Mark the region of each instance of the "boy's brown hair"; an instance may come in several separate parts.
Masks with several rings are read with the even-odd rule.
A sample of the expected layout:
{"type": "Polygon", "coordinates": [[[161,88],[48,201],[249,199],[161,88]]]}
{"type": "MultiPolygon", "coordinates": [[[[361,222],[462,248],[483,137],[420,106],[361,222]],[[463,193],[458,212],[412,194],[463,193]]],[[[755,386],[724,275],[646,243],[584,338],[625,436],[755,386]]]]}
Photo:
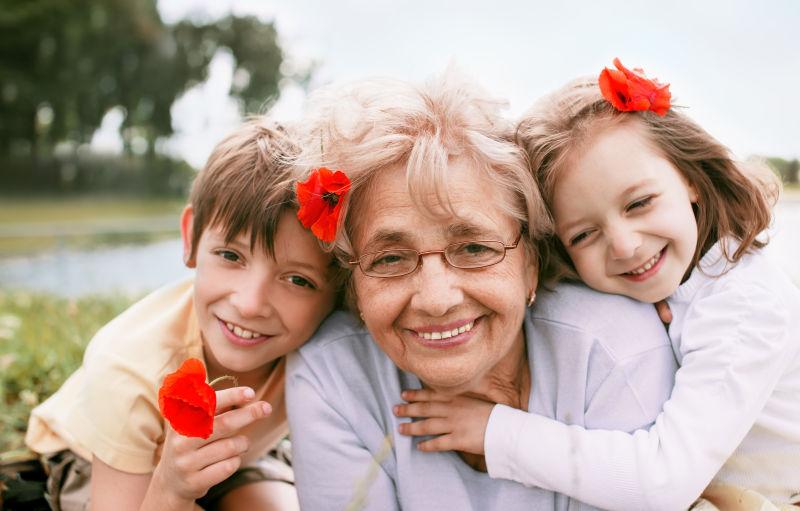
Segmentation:
{"type": "MultiPolygon", "coordinates": [[[[602,129],[628,122],[640,122],[649,141],[697,190],[699,197],[694,209],[698,227],[698,241],[691,267],[695,267],[704,253],[720,239],[730,237],[739,241],[739,246],[732,255],[722,246],[724,256],[734,264],[752,247],[762,248],[767,242],[755,238],[770,225],[772,208],[780,190],[780,185],[773,173],[763,165],[741,163],[733,160],[728,149],[690,119],[673,108],[663,117],[650,112],[620,112],[602,97],[596,80],[584,78],[574,81],[537,103],[519,122],[516,133],[516,141],[527,153],[529,164],[549,210],[552,211],[553,193],[558,175],[594,134],[602,129]]],[[[542,278],[550,282],[563,278],[579,279],[561,241],[554,235],[547,241],[549,260],[543,263],[542,278]]]]}
{"type": "Polygon", "coordinates": [[[195,259],[198,243],[204,229],[211,225],[223,227],[226,242],[230,242],[241,234],[250,231],[250,249],[260,244],[267,254],[273,254],[275,236],[279,220],[284,212],[298,208],[293,188],[292,159],[298,152],[298,146],[284,127],[266,118],[260,117],[248,121],[216,145],[207,162],[194,181],[189,199],[193,212],[191,251],[190,258],[195,259]]]}

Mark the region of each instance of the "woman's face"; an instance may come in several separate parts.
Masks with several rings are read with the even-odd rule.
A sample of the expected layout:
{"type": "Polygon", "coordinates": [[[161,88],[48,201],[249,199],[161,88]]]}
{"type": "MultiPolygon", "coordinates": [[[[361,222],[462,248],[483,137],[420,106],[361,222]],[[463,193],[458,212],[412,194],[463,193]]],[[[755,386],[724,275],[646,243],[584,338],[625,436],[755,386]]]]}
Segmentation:
{"type": "MultiPolygon", "coordinates": [[[[523,342],[522,324],[528,297],[537,284],[536,268],[520,242],[519,248],[508,250],[501,263],[478,269],[458,269],[447,264],[440,253],[423,256],[419,267],[412,274],[388,278],[369,277],[357,268],[353,274],[358,306],[366,325],[379,345],[398,367],[415,374],[430,387],[444,392],[462,392],[476,389],[484,378],[523,342]]],[[[503,211],[498,205],[514,200],[465,161],[457,160],[451,164],[450,174],[459,178],[452,179],[448,191],[456,216],[448,215],[443,208],[434,208],[435,218],[416,207],[407,191],[404,169],[398,166],[386,169],[377,177],[368,199],[353,213],[354,229],[353,244],[357,256],[383,250],[402,248],[420,251],[443,250],[448,244],[476,240],[497,240],[511,246],[521,232],[519,222],[503,211]]]]}

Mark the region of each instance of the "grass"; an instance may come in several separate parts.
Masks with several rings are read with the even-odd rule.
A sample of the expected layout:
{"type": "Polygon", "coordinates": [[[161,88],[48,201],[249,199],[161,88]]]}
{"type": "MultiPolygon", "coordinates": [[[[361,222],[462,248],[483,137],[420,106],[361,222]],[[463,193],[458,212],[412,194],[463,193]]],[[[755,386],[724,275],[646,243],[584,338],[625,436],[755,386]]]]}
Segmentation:
{"type": "Polygon", "coordinates": [[[98,329],[130,305],[134,298],[122,296],[98,296],[75,299],[67,299],[49,295],[20,292],[0,292],[0,404],[4,412],[0,415],[0,461],[26,452],[23,440],[29,414],[32,408],[56,391],[67,377],[80,365],[85,345],[98,329]]]}
{"type": "Polygon", "coordinates": [[[89,247],[112,244],[146,242],[169,236],[173,238],[179,229],[179,215],[185,203],[184,199],[152,199],[104,196],[83,196],[67,198],[49,198],[3,197],[0,201],[0,256],[16,255],[45,250],[64,245],[82,247],[89,247]]]}

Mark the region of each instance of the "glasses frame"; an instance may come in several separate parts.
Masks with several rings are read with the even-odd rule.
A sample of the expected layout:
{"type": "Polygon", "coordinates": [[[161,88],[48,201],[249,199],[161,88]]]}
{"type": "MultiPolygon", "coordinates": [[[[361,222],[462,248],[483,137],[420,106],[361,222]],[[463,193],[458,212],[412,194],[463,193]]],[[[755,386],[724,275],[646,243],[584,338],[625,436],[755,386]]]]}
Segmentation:
{"type": "Polygon", "coordinates": [[[361,265],[361,259],[368,256],[372,256],[386,252],[392,252],[395,250],[384,250],[363,254],[358,258],[347,262],[351,265],[357,265],[362,273],[366,276],[373,278],[393,278],[405,276],[415,272],[422,264],[422,259],[424,255],[440,254],[445,263],[453,268],[464,269],[477,269],[489,267],[500,263],[505,259],[507,251],[517,248],[524,232],[521,231],[512,244],[508,245],[498,240],[470,240],[448,244],[444,249],[436,250],[432,250],[420,252],[413,249],[401,249],[403,250],[417,252],[417,259],[415,267],[409,271],[400,274],[380,276],[367,273],[361,265]],[[454,265],[448,258],[446,254],[448,248],[455,245],[469,244],[470,243],[501,243],[504,249],[502,257],[497,261],[483,266],[471,267],[462,267],[454,265]]]}

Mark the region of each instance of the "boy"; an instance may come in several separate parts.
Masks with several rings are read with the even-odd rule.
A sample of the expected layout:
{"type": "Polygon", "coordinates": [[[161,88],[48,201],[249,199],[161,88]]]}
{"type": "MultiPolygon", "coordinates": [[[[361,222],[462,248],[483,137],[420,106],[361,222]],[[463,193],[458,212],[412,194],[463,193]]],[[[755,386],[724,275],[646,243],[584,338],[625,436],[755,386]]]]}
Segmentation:
{"type": "Polygon", "coordinates": [[[54,509],[85,509],[91,499],[93,509],[203,509],[270,508],[290,509],[297,507],[290,468],[262,458],[288,433],[283,393],[285,354],[304,343],[333,308],[338,296],[338,272],[331,257],[320,249],[317,239],[298,223],[289,162],[297,147],[283,128],[263,119],[247,122],[219,144],[196,179],[181,221],[185,265],[197,269],[194,279],[157,290],[111,321],[89,342],[82,365],[55,394],[32,412],[25,441],[32,450],[45,456],[50,469],[48,492],[54,509]],[[191,356],[203,360],[210,380],[223,375],[235,376],[240,387],[218,391],[214,433],[208,440],[181,437],[168,426],[159,413],[157,392],[163,378],[191,356]]]}

